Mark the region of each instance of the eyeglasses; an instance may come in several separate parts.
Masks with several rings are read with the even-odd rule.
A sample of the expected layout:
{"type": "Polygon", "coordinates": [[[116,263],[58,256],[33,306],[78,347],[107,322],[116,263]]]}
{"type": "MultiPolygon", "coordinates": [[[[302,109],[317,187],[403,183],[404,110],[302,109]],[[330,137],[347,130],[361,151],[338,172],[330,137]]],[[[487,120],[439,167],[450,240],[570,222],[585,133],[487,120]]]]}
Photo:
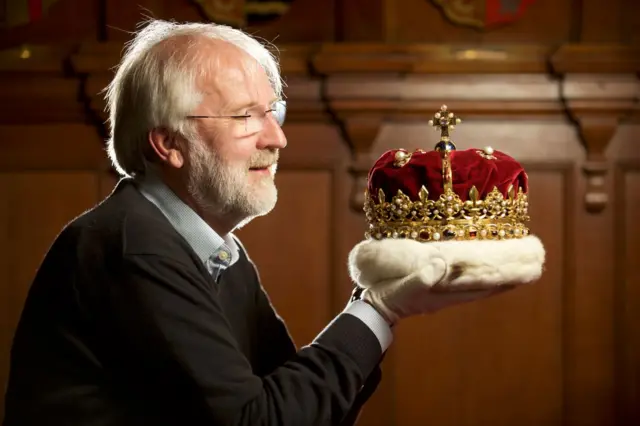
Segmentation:
{"type": "Polygon", "coordinates": [[[191,119],[216,118],[223,118],[235,120],[236,124],[234,127],[236,134],[240,136],[248,135],[260,132],[264,127],[264,121],[270,113],[274,118],[279,126],[283,126],[286,115],[286,101],[282,100],[280,101],[276,101],[269,110],[263,112],[257,111],[248,111],[244,114],[240,115],[197,116],[192,115],[185,117],[191,119]]]}

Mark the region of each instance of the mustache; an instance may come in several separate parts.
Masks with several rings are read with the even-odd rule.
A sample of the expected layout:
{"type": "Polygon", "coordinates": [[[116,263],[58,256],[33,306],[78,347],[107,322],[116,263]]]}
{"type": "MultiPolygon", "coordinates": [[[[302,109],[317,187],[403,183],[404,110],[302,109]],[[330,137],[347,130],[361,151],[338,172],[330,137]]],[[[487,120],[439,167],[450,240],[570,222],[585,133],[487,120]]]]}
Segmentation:
{"type": "Polygon", "coordinates": [[[279,159],[279,151],[263,152],[258,152],[255,156],[251,158],[249,164],[249,168],[265,168],[277,163],[279,159]]]}

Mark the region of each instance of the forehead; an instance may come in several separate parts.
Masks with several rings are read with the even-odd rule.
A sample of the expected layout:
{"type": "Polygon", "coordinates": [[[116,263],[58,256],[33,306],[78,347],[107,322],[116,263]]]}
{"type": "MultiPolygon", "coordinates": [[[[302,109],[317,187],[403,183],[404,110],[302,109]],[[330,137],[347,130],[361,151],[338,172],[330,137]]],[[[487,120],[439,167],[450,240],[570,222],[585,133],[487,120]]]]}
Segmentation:
{"type": "Polygon", "coordinates": [[[216,103],[218,107],[224,108],[254,103],[259,104],[268,104],[274,98],[274,92],[267,75],[262,66],[252,57],[241,49],[226,42],[217,41],[204,46],[205,53],[207,59],[203,65],[203,72],[199,74],[198,85],[205,94],[205,99],[216,103]]]}

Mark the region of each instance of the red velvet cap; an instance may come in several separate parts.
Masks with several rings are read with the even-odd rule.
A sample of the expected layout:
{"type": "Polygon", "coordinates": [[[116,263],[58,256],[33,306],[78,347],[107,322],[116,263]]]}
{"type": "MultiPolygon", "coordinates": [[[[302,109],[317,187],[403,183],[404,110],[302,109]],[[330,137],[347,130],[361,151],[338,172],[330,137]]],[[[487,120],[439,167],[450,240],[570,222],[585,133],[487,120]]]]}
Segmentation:
{"type": "MultiPolygon", "coordinates": [[[[386,151],[375,163],[368,175],[368,192],[378,203],[377,196],[380,188],[389,196],[395,195],[400,190],[413,201],[419,200],[419,191],[423,185],[428,191],[431,199],[435,199],[444,193],[443,164],[441,152],[435,151],[426,152],[421,150],[410,153],[402,149],[386,151]],[[398,152],[405,155],[403,166],[398,166],[396,156],[398,152]]],[[[524,193],[528,193],[528,179],[525,170],[515,159],[504,153],[487,148],[483,149],[469,149],[461,151],[453,151],[449,152],[452,175],[452,190],[465,202],[471,189],[474,185],[479,192],[479,198],[484,199],[495,187],[507,199],[509,187],[522,188],[524,193]]]]}

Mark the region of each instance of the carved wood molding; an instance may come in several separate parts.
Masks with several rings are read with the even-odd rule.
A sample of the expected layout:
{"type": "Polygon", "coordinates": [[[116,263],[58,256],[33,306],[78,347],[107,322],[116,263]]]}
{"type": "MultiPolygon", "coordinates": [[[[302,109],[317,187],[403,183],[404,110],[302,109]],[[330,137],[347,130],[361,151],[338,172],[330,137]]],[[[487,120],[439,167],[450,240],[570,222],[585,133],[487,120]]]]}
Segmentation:
{"type": "Polygon", "coordinates": [[[550,59],[551,70],[556,74],[564,76],[562,84],[562,95],[568,113],[576,123],[579,136],[586,151],[586,160],[582,166],[586,179],[586,191],[584,201],[586,210],[592,213],[602,212],[610,202],[605,187],[605,182],[608,172],[605,152],[621,121],[637,115],[639,86],[637,77],[640,70],[640,48],[628,46],[602,45],[563,45],[550,59]]]}
{"type": "Polygon", "coordinates": [[[533,46],[511,45],[478,48],[464,45],[392,44],[367,44],[346,43],[342,44],[325,44],[313,59],[313,67],[322,74],[358,73],[401,73],[424,74],[489,73],[543,73],[547,70],[546,61],[553,49],[547,46],[533,46]]]}
{"type": "Polygon", "coordinates": [[[609,167],[605,156],[605,152],[617,129],[622,115],[608,114],[593,114],[577,111],[569,107],[570,112],[577,124],[580,138],[586,149],[587,157],[582,166],[586,179],[586,192],[584,196],[585,209],[592,213],[598,213],[604,210],[609,202],[609,196],[605,187],[605,179],[609,171],[609,167]]]}
{"type": "Polygon", "coordinates": [[[564,77],[562,84],[562,95],[567,112],[576,125],[578,134],[586,153],[586,158],[582,165],[582,170],[586,179],[586,191],[583,198],[585,209],[591,213],[598,213],[603,211],[609,203],[605,182],[609,171],[609,167],[605,153],[621,122],[632,117],[638,105],[637,95],[640,89],[640,81],[632,76],[570,74],[564,77]],[[582,90],[578,90],[578,86],[582,86],[582,90]]]}
{"type": "Polygon", "coordinates": [[[627,46],[607,44],[564,44],[551,56],[550,61],[554,72],[561,74],[577,73],[598,74],[624,74],[628,73],[632,74],[640,72],[640,46],[627,46]]]}
{"type": "Polygon", "coordinates": [[[349,143],[353,154],[351,164],[348,169],[353,178],[350,196],[350,207],[356,211],[362,212],[364,204],[364,190],[367,184],[367,177],[372,162],[371,153],[371,147],[377,136],[383,123],[383,116],[372,114],[363,114],[361,115],[355,115],[338,117],[341,122],[344,135],[349,143]]]}

